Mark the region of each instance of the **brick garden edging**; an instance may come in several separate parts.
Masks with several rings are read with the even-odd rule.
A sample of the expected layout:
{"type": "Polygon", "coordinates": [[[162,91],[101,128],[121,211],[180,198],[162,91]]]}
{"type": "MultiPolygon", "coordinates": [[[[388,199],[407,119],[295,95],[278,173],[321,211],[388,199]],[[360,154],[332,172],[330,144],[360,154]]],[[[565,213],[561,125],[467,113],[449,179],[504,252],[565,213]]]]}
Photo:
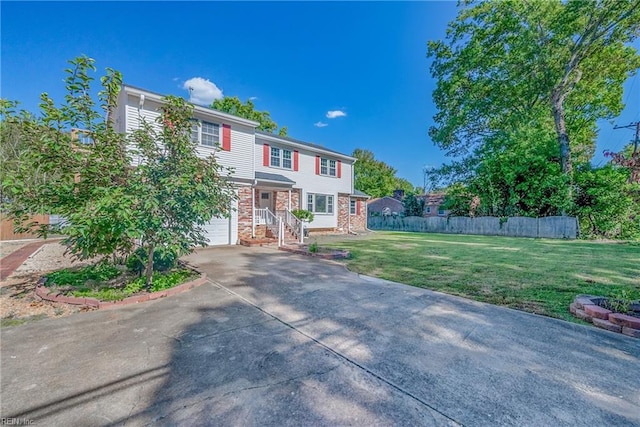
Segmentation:
{"type": "Polygon", "coordinates": [[[587,295],[578,295],[569,308],[571,313],[583,320],[592,323],[596,326],[614,332],[621,333],[634,338],[640,338],[640,318],[620,313],[615,313],[598,305],[603,302],[607,298],[587,295]]]}
{"type": "Polygon", "coordinates": [[[184,292],[201,285],[205,283],[207,279],[206,273],[202,273],[200,277],[172,288],[160,291],[139,295],[129,297],[119,301],[101,301],[95,298],[71,297],[60,294],[47,288],[44,284],[44,278],[40,280],[36,286],[35,292],[37,296],[44,300],[75,305],[82,305],[98,309],[112,308],[149,301],[174,295],[184,292]]]}
{"type": "Polygon", "coordinates": [[[277,249],[293,253],[307,256],[316,257],[329,260],[342,259],[348,258],[350,256],[350,252],[346,250],[334,250],[330,253],[314,252],[316,253],[309,252],[308,250],[302,249],[298,247],[286,246],[281,246],[277,249]]]}

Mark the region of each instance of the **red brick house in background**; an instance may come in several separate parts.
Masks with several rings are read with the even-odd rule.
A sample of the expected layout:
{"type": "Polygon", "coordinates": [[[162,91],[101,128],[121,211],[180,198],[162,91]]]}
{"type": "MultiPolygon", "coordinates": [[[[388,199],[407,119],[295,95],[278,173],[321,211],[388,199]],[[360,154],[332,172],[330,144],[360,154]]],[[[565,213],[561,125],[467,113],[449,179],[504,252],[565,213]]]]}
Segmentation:
{"type": "Polygon", "coordinates": [[[424,195],[418,196],[418,199],[424,200],[424,206],[423,217],[438,216],[447,216],[449,213],[449,211],[442,208],[443,203],[444,205],[445,194],[440,192],[435,192],[424,195]]]}
{"type": "MultiPolygon", "coordinates": [[[[402,190],[396,190],[393,197],[389,196],[369,200],[368,205],[369,215],[404,215],[404,204],[402,200],[404,195],[402,190]]],[[[420,195],[416,197],[419,200],[423,200],[424,204],[423,217],[440,216],[444,217],[448,215],[449,211],[442,208],[446,194],[439,192],[435,192],[424,195],[420,195]]]]}
{"type": "Polygon", "coordinates": [[[389,196],[384,196],[386,197],[372,199],[368,201],[367,208],[370,216],[373,215],[380,215],[384,216],[389,215],[402,215],[404,212],[404,205],[402,201],[396,198],[389,196]]]}

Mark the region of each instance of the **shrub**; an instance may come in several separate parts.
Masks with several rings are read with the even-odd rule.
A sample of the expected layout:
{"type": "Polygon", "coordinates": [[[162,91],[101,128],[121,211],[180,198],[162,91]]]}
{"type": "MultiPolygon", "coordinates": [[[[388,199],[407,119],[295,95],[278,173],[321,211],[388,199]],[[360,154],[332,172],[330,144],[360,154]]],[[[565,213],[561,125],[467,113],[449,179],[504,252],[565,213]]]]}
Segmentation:
{"type": "MultiPolygon", "coordinates": [[[[154,250],[154,257],[153,267],[154,271],[166,271],[175,267],[177,263],[177,255],[174,251],[159,249],[154,250]]],[[[146,268],[147,256],[147,252],[144,248],[140,247],[128,258],[126,266],[129,270],[141,273],[146,268]]]]}
{"type": "Polygon", "coordinates": [[[314,218],[314,214],[310,211],[301,209],[297,209],[292,211],[292,214],[302,221],[305,221],[312,222],[314,218]]]}

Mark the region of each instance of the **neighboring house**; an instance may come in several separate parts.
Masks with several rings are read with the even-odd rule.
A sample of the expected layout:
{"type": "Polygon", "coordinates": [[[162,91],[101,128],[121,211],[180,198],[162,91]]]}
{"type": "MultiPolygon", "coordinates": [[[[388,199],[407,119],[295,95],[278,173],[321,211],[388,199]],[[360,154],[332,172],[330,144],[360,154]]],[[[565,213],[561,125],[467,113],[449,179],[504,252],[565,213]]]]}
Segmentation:
{"type": "MultiPolygon", "coordinates": [[[[232,179],[238,199],[231,205],[231,218],[214,218],[205,227],[207,239],[211,245],[232,244],[269,235],[288,235],[298,241],[302,241],[302,225],[290,212],[296,209],[306,209],[314,212],[314,220],[305,226],[311,232],[326,231],[344,233],[359,231],[366,229],[366,200],[370,197],[353,189],[353,168],[356,158],[313,144],[256,130],[259,123],[201,106],[195,106],[192,139],[198,142],[197,154],[204,157],[214,153],[219,164],[233,169],[232,179]]],[[[162,102],[162,95],[124,84],[119,96],[115,124],[119,132],[131,132],[139,127],[143,118],[150,123],[154,123],[162,102]]]]}
{"type": "Polygon", "coordinates": [[[404,215],[404,205],[402,201],[390,196],[385,196],[381,198],[371,199],[367,204],[367,209],[370,215],[404,215]]]}
{"type": "Polygon", "coordinates": [[[443,193],[429,193],[429,194],[418,196],[418,199],[424,200],[424,210],[423,217],[438,216],[449,216],[449,211],[444,209],[442,206],[444,204],[445,194],[443,193]]]}

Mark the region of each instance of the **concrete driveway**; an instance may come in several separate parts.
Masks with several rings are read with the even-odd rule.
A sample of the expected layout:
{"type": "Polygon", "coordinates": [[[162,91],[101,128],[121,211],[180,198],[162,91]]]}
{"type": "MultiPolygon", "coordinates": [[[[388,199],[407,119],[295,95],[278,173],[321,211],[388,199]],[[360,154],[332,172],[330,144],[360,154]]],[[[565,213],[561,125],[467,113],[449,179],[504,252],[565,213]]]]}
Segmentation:
{"type": "Polygon", "coordinates": [[[88,313],[1,330],[1,415],[46,425],[425,425],[552,425],[640,425],[640,341],[626,336],[353,274],[340,265],[262,248],[227,247],[202,250],[187,259],[207,272],[212,282],[178,296],[114,310],[88,313]]]}

